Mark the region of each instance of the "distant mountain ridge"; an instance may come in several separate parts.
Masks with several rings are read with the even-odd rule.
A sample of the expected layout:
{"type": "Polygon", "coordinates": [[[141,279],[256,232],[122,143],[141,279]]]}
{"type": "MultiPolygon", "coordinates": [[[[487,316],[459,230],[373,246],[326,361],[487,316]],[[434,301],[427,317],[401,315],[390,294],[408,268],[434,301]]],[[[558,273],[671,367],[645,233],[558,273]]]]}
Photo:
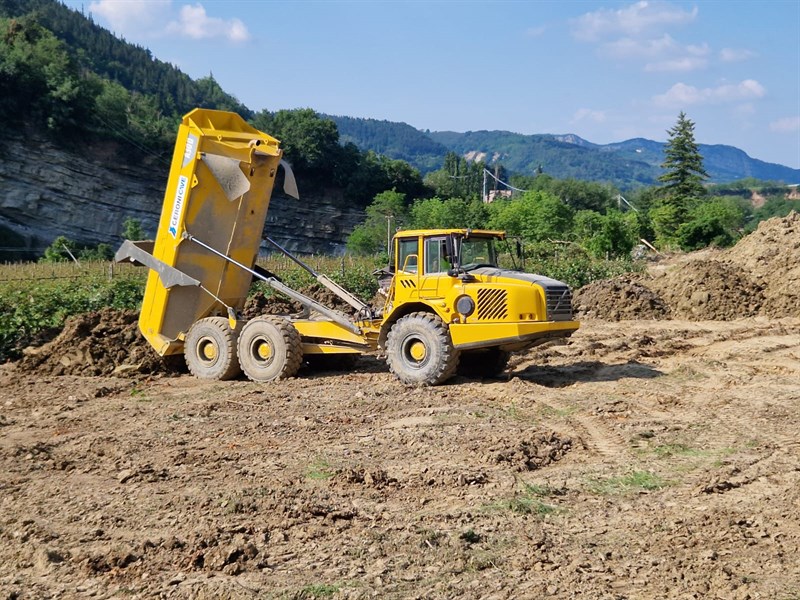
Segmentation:
{"type": "MultiPolygon", "coordinates": [[[[603,145],[590,142],[574,134],[555,135],[551,134],[526,135],[505,131],[432,132],[418,130],[405,123],[327,115],[337,124],[342,141],[353,143],[363,150],[372,150],[390,157],[405,160],[424,173],[441,167],[445,155],[449,150],[472,159],[482,159],[489,163],[497,161],[513,173],[531,175],[539,168],[557,178],[572,178],[613,183],[623,188],[655,184],[662,171],[664,143],[641,138],[603,145]]],[[[750,177],[770,181],[782,181],[788,184],[800,183],[800,170],[752,158],[743,151],[733,146],[698,144],[711,183],[724,183],[750,177]]]]}

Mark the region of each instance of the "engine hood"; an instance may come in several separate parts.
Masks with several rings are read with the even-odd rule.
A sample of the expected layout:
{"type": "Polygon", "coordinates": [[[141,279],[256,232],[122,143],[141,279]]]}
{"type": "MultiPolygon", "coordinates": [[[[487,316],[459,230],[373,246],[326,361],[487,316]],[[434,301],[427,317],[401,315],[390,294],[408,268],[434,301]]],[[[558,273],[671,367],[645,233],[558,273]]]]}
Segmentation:
{"type": "Polygon", "coordinates": [[[550,287],[559,286],[563,286],[564,283],[542,275],[492,267],[482,267],[467,272],[471,275],[478,277],[483,281],[492,282],[499,278],[508,279],[539,285],[546,289],[550,287]]]}

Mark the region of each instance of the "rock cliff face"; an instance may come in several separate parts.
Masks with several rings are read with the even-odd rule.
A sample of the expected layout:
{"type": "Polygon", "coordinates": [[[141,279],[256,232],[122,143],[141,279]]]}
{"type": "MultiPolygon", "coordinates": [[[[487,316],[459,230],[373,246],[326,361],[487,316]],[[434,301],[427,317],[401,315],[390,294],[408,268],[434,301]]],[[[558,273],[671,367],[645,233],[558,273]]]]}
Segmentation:
{"type": "MultiPolygon", "coordinates": [[[[92,157],[75,154],[42,139],[12,138],[0,141],[0,248],[8,248],[12,237],[26,249],[39,254],[60,234],[86,246],[105,242],[115,248],[120,244],[123,223],[127,217],[138,219],[149,236],[155,235],[170,166],[159,162],[152,165],[131,165],[122,160],[114,146],[92,149],[92,157]]],[[[297,201],[276,192],[273,196],[264,233],[294,252],[335,254],[343,252],[345,238],[364,217],[363,211],[349,206],[340,192],[331,189],[314,196],[303,194],[303,181],[299,179],[301,200],[297,201]]]]}

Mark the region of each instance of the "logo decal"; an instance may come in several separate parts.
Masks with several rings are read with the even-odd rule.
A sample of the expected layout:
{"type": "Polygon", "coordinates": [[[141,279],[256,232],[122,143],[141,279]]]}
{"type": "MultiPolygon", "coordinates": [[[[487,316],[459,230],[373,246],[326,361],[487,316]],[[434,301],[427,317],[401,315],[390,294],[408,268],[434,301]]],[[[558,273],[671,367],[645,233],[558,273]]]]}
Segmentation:
{"type": "Polygon", "coordinates": [[[172,209],[169,226],[169,231],[173,238],[177,238],[177,230],[181,215],[184,201],[188,187],[188,178],[184,176],[180,176],[172,209]]]}
{"type": "Polygon", "coordinates": [[[189,134],[187,138],[185,149],[184,151],[182,167],[185,167],[194,159],[198,145],[199,140],[197,136],[193,134],[189,134]]]}

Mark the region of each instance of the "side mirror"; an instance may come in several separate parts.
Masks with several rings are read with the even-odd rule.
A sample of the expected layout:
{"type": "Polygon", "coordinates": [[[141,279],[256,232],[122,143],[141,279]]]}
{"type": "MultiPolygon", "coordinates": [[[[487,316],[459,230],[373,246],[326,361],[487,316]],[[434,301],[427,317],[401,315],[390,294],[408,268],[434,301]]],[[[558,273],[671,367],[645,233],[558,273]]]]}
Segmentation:
{"type": "Polygon", "coordinates": [[[516,249],[516,254],[518,259],[522,260],[523,256],[522,249],[522,245],[520,241],[521,240],[516,240],[516,245],[515,243],[516,249]]]}

